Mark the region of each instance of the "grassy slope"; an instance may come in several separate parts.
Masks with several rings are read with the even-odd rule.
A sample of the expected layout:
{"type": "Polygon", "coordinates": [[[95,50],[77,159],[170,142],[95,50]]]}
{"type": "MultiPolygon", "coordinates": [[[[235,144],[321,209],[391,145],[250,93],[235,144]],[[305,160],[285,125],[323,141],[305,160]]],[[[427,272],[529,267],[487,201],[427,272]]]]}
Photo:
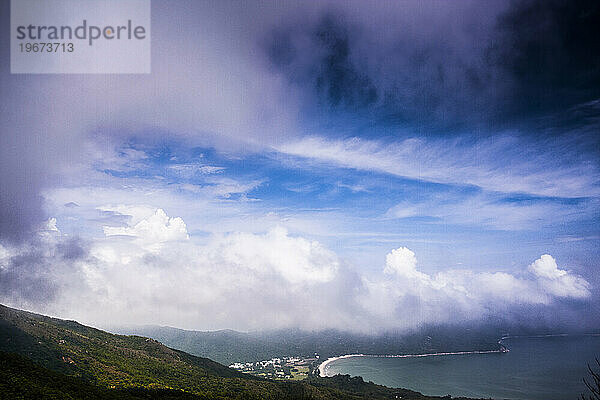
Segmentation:
{"type": "Polygon", "coordinates": [[[17,354],[0,352],[0,398],[4,398],[16,400],[23,399],[82,399],[113,400],[169,399],[194,400],[202,400],[207,398],[180,391],[168,390],[143,390],[133,389],[111,390],[90,384],[78,378],[66,375],[44,368],[17,354]]]}
{"type": "MultiPolygon", "coordinates": [[[[7,370],[14,373],[1,376],[3,385],[21,392],[28,388],[41,389],[58,380],[84,385],[81,390],[98,390],[108,396],[113,393],[144,398],[155,398],[156,393],[170,393],[174,396],[183,396],[182,391],[209,398],[236,399],[382,399],[400,396],[405,399],[425,399],[429,398],[408,390],[387,388],[369,383],[364,383],[361,378],[338,377],[334,379],[313,378],[303,382],[274,382],[251,377],[232,370],[211,360],[195,356],[169,348],[154,340],[138,336],[114,335],[70,321],[56,319],[0,306],[0,348],[2,361],[8,365],[7,370]],[[21,375],[15,373],[14,363],[29,361],[11,359],[8,353],[19,354],[37,364],[23,364],[21,375]],[[58,375],[53,378],[48,376],[49,370],[58,375]],[[172,388],[173,392],[155,392],[172,388]]],[[[91,398],[75,393],[72,397],[47,397],[52,398],[91,398]]]]}

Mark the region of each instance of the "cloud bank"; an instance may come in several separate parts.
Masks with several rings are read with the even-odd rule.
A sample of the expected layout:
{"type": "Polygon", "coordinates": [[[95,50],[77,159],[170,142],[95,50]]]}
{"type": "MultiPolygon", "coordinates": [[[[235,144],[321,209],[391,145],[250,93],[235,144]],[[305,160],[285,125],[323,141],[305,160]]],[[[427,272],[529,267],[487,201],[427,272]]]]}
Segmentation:
{"type": "Polygon", "coordinates": [[[368,282],[368,295],[363,300],[369,309],[376,310],[382,320],[386,318],[408,318],[411,324],[461,323],[467,321],[473,322],[488,317],[496,317],[503,314],[510,319],[516,308],[524,306],[549,305],[562,299],[586,299],[591,296],[590,284],[581,277],[560,269],[552,256],[545,254],[531,264],[526,272],[518,276],[503,272],[483,272],[479,273],[464,269],[449,269],[431,275],[418,271],[416,255],[407,247],[400,247],[390,252],[386,257],[385,273],[386,279],[368,282]]]}
{"type": "Polygon", "coordinates": [[[128,217],[124,226],[105,226],[104,236],[82,243],[60,232],[56,220],[50,220],[38,233],[35,244],[17,247],[2,247],[0,253],[1,302],[40,311],[51,310],[56,314],[100,325],[120,323],[163,324],[195,329],[231,328],[244,330],[298,327],[310,330],[332,328],[365,332],[412,329],[429,324],[476,322],[489,317],[513,318],[521,307],[542,307],[551,310],[563,300],[585,303],[591,298],[591,285],[582,277],[559,267],[552,255],[542,255],[518,275],[501,272],[473,272],[469,270],[449,268],[432,275],[419,270],[415,253],[404,246],[388,252],[381,273],[370,276],[361,275],[337,255],[318,242],[291,235],[283,228],[275,228],[262,234],[236,233],[216,235],[200,240],[188,234],[183,219],[170,217],[161,209],[123,205],[103,208],[128,217]]]}

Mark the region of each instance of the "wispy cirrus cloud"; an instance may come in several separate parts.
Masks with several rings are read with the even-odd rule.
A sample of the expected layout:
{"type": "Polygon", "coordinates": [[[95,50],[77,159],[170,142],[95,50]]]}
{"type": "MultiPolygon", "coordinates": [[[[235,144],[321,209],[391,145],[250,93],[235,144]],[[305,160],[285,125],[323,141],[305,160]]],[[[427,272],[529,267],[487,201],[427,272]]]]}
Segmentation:
{"type": "Polygon", "coordinates": [[[424,217],[433,219],[446,224],[466,225],[484,228],[507,230],[537,230],[544,226],[549,226],[594,218],[600,208],[597,199],[579,199],[566,201],[558,199],[534,198],[512,198],[496,194],[458,194],[447,191],[427,198],[401,202],[390,208],[384,215],[388,218],[405,218],[424,217]]]}
{"type": "Polygon", "coordinates": [[[277,146],[276,150],[284,154],[301,157],[309,162],[323,163],[351,169],[369,170],[415,180],[454,185],[474,185],[488,191],[511,193],[524,193],[533,195],[566,198],[596,196],[600,195],[600,187],[597,177],[600,171],[597,160],[590,155],[582,157],[577,144],[566,139],[543,143],[535,143],[526,138],[515,136],[504,135],[475,140],[464,137],[445,139],[407,139],[398,141],[361,139],[357,137],[346,139],[331,139],[316,136],[308,137],[277,146]]]}

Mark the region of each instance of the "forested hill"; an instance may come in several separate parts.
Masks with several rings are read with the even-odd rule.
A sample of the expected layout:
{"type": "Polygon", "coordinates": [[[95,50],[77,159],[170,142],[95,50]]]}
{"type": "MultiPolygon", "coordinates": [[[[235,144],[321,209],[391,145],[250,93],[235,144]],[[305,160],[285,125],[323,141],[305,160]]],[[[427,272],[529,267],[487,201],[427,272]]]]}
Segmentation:
{"type": "Polygon", "coordinates": [[[408,390],[388,388],[345,376],[330,378],[313,377],[301,382],[287,382],[263,380],[239,373],[209,359],[194,356],[168,347],[152,339],[139,336],[115,335],[74,322],[51,318],[6,307],[0,305],[0,393],[8,394],[10,398],[43,399],[110,399],[114,398],[135,399],[306,399],[433,399],[408,390]]]}

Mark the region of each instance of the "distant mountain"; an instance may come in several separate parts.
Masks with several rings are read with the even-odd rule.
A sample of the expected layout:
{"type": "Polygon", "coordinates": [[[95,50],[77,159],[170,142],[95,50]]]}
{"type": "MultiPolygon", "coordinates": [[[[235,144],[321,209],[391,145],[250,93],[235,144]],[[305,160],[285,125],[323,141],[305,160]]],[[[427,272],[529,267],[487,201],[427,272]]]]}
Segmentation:
{"type": "Polygon", "coordinates": [[[147,336],[173,347],[200,356],[207,357],[228,365],[234,362],[250,362],[284,356],[310,356],[316,353],[323,359],[344,354],[412,354],[447,351],[484,350],[497,350],[502,330],[494,327],[485,329],[466,329],[462,327],[430,327],[411,333],[401,333],[389,332],[377,335],[366,335],[330,330],[315,332],[296,330],[285,330],[244,333],[230,330],[210,331],[193,331],[167,327],[153,326],[115,327],[114,332],[147,336]]]}
{"type": "Polygon", "coordinates": [[[333,378],[321,378],[314,376],[300,382],[270,381],[239,373],[209,359],[195,356],[168,347],[152,339],[139,336],[115,335],[74,322],[52,318],[6,307],[0,306],[0,397],[20,399],[263,399],[339,399],[345,400],[402,398],[419,400],[434,399],[409,390],[388,388],[347,376],[337,376],[333,378]]]}

